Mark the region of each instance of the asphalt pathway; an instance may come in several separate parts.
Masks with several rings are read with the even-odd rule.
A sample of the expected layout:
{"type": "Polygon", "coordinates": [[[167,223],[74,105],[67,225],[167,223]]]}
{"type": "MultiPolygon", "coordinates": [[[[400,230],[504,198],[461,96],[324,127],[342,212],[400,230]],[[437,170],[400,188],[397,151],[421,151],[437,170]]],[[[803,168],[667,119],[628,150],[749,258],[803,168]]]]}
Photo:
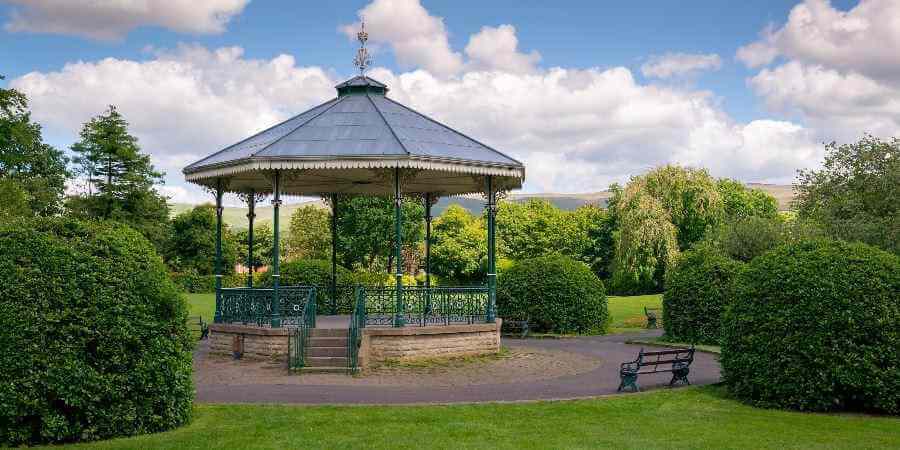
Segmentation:
{"type": "MultiPolygon", "coordinates": [[[[560,350],[593,356],[602,360],[601,364],[594,370],[574,375],[549,379],[497,384],[485,384],[461,386],[364,386],[330,385],[295,385],[277,384],[227,385],[205,384],[196,386],[198,403],[267,403],[290,404],[393,404],[483,402],[569,399],[615,394],[619,383],[618,369],[621,362],[633,360],[642,346],[626,344],[625,341],[636,338],[659,336],[659,330],[643,333],[561,339],[503,339],[503,345],[512,348],[539,348],[560,350]]],[[[714,355],[697,351],[689,378],[692,384],[699,385],[717,383],[720,378],[719,365],[714,355]]],[[[671,374],[641,375],[638,382],[643,390],[666,388],[671,374]]]]}

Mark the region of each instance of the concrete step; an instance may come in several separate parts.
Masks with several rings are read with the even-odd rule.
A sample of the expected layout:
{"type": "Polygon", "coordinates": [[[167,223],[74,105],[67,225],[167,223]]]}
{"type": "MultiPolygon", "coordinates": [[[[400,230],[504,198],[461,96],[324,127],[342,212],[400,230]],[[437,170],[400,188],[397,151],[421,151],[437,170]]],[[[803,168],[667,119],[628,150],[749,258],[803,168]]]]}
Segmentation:
{"type": "Polygon", "coordinates": [[[346,368],[348,364],[347,358],[344,356],[339,357],[329,356],[307,356],[305,359],[306,367],[342,367],[346,368]]]}
{"type": "Polygon", "coordinates": [[[302,368],[298,372],[302,374],[310,374],[335,373],[344,374],[348,371],[347,367],[313,367],[307,366],[302,368]]]}
{"type": "Polygon", "coordinates": [[[332,329],[314,328],[310,330],[310,337],[348,337],[349,329],[332,329]]]}
{"type": "Polygon", "coordinates": [[[346,348],[348,343],[348,337],[316,337],[310,336],[308,343],[310,348],[321,347],[342,347],[346,348]]]}
{"type": "Polygon", "coordinates": [[[311,345],[308,349],[307,356],[312,357],[345,357],[347,352],[347,346],[315,346],[311,345]]]}

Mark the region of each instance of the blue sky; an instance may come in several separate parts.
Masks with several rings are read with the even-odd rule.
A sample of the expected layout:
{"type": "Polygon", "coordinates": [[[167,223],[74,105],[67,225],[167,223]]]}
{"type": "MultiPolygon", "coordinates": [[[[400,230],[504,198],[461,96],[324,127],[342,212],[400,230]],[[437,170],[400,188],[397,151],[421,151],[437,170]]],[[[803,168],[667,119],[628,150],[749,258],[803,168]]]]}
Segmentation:
{"type": "Polygon", "coordinates": [[[63,8],[49,0],[0,2],[0,59],[7,84],[28,93],[36,119],[45,126],[47,140],[64,149],[75,139],[80,124],[114,102],[131,122],[144,147],[169,175],[167,192],[177,200],[195,200],[199,194],[180,179],[179,165],[331,97],[328,85],[354,74],[351,62],[357,44],[341,29],[366,16],[376,56],[371,74],[391,84],[393,96],[534,165],[525,190],[578,192],[602,189],[654,165],[670,162],[708,167],[713,174],[751,181],[790,182],[795,170],[817,163],[822,141],[852,139],[865,132],[896,136],[900,91],[895,80],[900,29],[883,16],[900,12],[891,0],[721,1],[668,2],[391,0],[318,2],[214,0],[207,12],[181,1],[157,2],[155,9],[105,8],[75,0],[63,8]],[[847,92],[837,105],[828,95],[831,88],[847,92]],[[850,46],[888,47],[853,52],[850,46]],[[652,62],[669,70],[653,73],[652,62]],[[260,98],[249,101],[235,91],[260,98]],[[530,98],[534,89],[547,93],[530,98]],[[866,104],[877,95],[879,105],[866,104]]]}

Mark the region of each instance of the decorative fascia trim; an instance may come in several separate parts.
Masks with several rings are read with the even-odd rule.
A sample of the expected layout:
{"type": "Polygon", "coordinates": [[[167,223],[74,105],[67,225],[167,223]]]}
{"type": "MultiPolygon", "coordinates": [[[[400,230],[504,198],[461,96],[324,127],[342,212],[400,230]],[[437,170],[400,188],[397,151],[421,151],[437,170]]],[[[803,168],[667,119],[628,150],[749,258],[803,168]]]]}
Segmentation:
{"type": "Polygon", "coordinates": [[[323,170],[390,168],[406,168],[478,175],[488,175],[515,178],[523,181],[525,176],[524,167],[520,168],[476,164],[462,161],[442,161],[406,158],[379,158],[375,159],[351,158],[343,159],[315,160],[288,159],[284,160],[246,160],[242,163],[214,168],[202,169],[185,174],[185,179],[190,182],[199,182],[206,179],[222,177],[254,171],[289,170],[323,170]]]}

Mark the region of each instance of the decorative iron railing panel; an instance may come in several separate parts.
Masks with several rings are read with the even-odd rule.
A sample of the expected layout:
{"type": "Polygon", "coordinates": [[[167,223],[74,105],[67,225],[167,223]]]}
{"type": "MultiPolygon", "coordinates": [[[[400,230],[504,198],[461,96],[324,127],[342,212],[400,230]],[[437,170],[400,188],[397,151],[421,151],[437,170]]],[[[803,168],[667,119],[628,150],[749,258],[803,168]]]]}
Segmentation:
{"type": "MultiPolygon", "coordinates": [[[[402,292],[402,316],[406,325],[421,326],[482,323],[487,321],[487,312],[489,300],[489,292],[487,287],[403,287],[402,292]]],[[[397,314],[396,287],[380,287],[378,288],[365,288],[366,325],[389,326],[394,324],[397,314]]]]}
{"type": "MultiPolygon", "coordinates": [[[[274,289],[268,288],[224,288],[219,291],[221,312],[220,317],[221,323],[229,323],[252,324],[258,326],[269,326],[271,322],[272,301],[274,297],[274,289]]],[[[316,294],[316,288],[307,286],[287,286],[279,288],[279,306],[282,324],[286,326],[298,326],[302,319],[304,306],[310,301],[315,302],[316,294]]]]}

